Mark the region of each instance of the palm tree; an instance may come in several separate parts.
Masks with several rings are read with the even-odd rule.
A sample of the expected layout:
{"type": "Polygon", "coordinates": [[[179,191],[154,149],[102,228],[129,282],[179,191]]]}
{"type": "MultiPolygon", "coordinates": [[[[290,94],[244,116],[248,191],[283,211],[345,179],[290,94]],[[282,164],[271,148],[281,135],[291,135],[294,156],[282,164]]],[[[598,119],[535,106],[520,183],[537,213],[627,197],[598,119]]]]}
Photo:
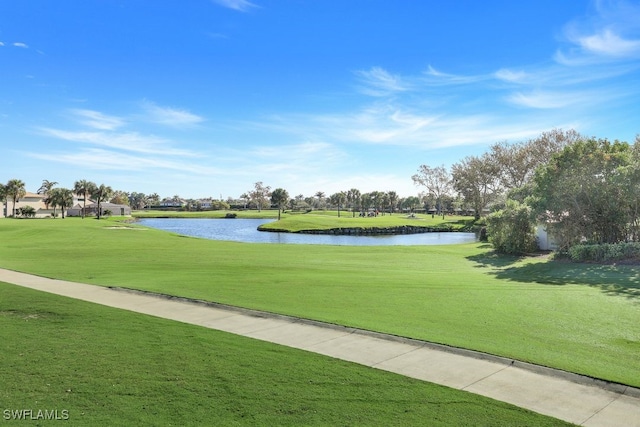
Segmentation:
{"type": "Polygon", "coordinates": [[[20,198],[24,197],[26,193],[25,187],[25,183],[18,179],[12,179],[6,184],[5,189],[5,193],[7,197],[11,196],[13,203],[12,216],[15,217],[16,205],[20,198]]]}
{"type": "Polygon", "coordinates": [[[91,196],[96,200],[97,204],[97,219],[99,220],[101,216],[101,202],[108,200],[110,196],[113,191],[111,187],[102,184],[99,186],[95,186],[91,192],[91,196]]]}
{"type": "Polygon", "coordinates": [[[338,210],[338,217],[340,217],[340,212],[342,207],[346,200],[346,193],[342,191],[334,194],[330,196],[330,200],[332,204],[337,206],[338,210]]]}
{"type": "Polygon", "coordinates": [[[360,202],[361,194],[359,190],[354,188],[351,188],[347,193],[347,201],[351,207],[353,215],[354,218],[355,216],[355,212],[360,202]]]}
{"type": "Polygon", "coordinates": [[[318,207],[320,210],[323,206],[323,204],[325,197],[325,193],[321,191],[318,191],[318,192],[314,194],[316,195],[314,196],[318,198],[318,207]]]}
{"type": "Polygon", "coordinates": [[[50,201],[49,194],[53,187],[58,183],[54,181],[44,180],[41,186],[36,193],[41,194],[44,196],[43,201],[47,210],[49,209],[49,205],[50,201]]]}
{"type": "Polygon", "coordinates": [[[55,208],[60,206],[63,220],[65,217],[65,212],[73,203],[73,193],[71,190],[64,188],[54,188],[50,190],[49,199],[51,204],[54,208],[54,218],[55,216],[55,208]]]}
{"type": "Polygon", "coordinates": [[[281,188],[276,188],[271,194],[271,202],[276,205],[277,205],[278,209],[278,221],[281,217],[282,206],[286,204],[289,199],[289,195],[287,191],[281,188]]]}
{"type": "Polygon", "coordinates": [[[396,207],[398,203],[399,198],[396,192],[394,191],[388,191],[387,193],[389,205],[390,205],[390,214],[392,214],[396,207]]]}
{"type": "Polygon", "coordinates": [[[5,204],[6,206],[7,196],[6,191],[6,187],[5,185],[0,183],[0,204],[5,204]]]}
{"type": "Polygon", "coordinates": [[[91,195],[96,187],[95,183],[82,179],[84,180],[79,180],[74,183],[74,187],[73,191],[78,195],[83,195],[83,202],[82,217],[84,220],[86,209],[86,200],[89,195],[91,195]]]}

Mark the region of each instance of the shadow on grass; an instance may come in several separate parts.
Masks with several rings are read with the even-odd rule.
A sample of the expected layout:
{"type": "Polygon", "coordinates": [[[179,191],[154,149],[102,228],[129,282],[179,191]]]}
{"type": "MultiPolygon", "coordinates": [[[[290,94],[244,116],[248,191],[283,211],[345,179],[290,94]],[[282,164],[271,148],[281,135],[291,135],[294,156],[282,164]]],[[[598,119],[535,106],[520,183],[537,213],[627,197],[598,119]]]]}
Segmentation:
{"type": "Polygon", "coordinates": [[[534,283],[557,286],[570,285],[584,285],[597,288],[606,294],[626,297],[640,302],[640,267],[636,265],[610,265],[579,263],[549,260],[542,262],[530,263],[515,265],[518,261],[522,261],[525,257],[510,256],[497,254],[493,252],[488,252],[466,258],[478,264],[477,267],[492,267],[496,269],[488,273],[499,279],[525,283],[534,283]]]}

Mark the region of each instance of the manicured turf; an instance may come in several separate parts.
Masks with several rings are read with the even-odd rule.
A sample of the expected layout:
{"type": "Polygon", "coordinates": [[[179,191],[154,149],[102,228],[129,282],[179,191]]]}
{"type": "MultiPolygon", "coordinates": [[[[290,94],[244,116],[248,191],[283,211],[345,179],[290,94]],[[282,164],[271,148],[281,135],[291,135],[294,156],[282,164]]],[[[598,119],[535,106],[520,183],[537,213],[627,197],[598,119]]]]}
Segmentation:
{"type": "Polygon", "coordinates": [[[433,227],[456,230],[465,226],[473,218],[458,216],[448,216],[444,218],[438,216],[433,218],[429,215],[418,215],[411,217],[405,214],[381,215],[374,217],[353,217],[350,212],[343,212],[339,218],[336,212],[314,212],[306,214],[297,214],[283,216],[281,221],[265,224],[260,228],[265,229],[284,230],[292,232],[303,230],[320,230],[340,228],[370,228],[377,227],[381,228],[402,226],[433,227]]]}
{"type": "MultiPolygon", "coordinates": [[[[479,396],[322,356],[203,328],[110,308],[0,283],[0,339],[2,343],[0,409],[7,424],[22,425],[26,422],[8,419],[15,411],[31,410],[30,418],[45,410],[67,419],[60,425],[81,426],[151,425],[198,426],[206,425],[297,426],[306,425],[401,426],[416,425],[559,426],[568,424],[479,396]]],[[[39,426],[56,422],[40,420],[39,426]]]]}
{"type": "Polygon", "coordinates": [[[637,266],[606,266],[552,262],[543,258],[521,259],[493,256],[488,248],[480,244],[412,247],[337,247],[318,245],[279,245],[221,242],[183,237],[151,229],[112,229],[114,222],[89,219],[52,220],[0,220],[0,266],[47,276],[89,283],[145,289],[320,320],[474,349],[640,387],[640,272],[637,266]]]}

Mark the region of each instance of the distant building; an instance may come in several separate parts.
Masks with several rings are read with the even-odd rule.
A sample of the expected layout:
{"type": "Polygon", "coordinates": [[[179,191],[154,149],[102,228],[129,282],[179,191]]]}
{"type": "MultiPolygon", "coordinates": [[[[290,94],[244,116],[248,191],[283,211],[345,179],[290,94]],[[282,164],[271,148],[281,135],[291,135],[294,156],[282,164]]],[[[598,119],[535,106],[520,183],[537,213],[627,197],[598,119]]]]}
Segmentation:
{"type": "Polygon", "coordinates": [[[171,208],[180,208],[186,205],[186,200],[179,198],[174,197],[172,198],[166,198],[162,200],[159,204],[160,207],[171,208]]]}
{"type": "MultiPolygon", "coordinates": [[[[46,195],[28,192],[24,196],[17,201],[15,206],[16,216],[21,216],[20,210],[28,206],[32,207],[35,211],[35,218],[41,218],[51,217],[54,215],[62,215],[60,207],[55,209],[51,206],[47,206],[44,200],[46,195]]],[[[131,207],[124,205],[119,205],[107,203],[102,203],[101,208],[103,213],[108,210],[112,212],[112,215],[117,215],[126,216],[131,215],[131,207]]],[[[82,212],[84,199],[74,193],[72,206],[67,209],[64,216],[81,216],[82,212]]],[[[13,202],[10,198],[6,203],[0,202],[0,217],[7,217],[12,215],[13,202]]],[[[87,203],[85,216],[91,216],[96,214],[97,208],[97,204],[88,200],[87,203]]]]}

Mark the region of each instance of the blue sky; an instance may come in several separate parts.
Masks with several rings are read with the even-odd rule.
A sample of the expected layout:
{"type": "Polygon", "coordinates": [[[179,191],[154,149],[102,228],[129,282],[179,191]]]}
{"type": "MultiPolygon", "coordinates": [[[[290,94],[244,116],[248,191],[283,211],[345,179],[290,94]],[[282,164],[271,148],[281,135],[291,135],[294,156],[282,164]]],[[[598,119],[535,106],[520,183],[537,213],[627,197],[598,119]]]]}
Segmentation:
{"type": "Polygon", "coordinates": [[[120,190],[186,197],[237,197],[258,182],[307,196],[357,188],[363,192],[393,190],[406,197],[420,192],[410,179],[421,164],[449,166],[467,156],[482,154],[493,142],[526,140],[554,128],[574,129],[586,135],[632,142],[640,131],[640,1],[474,0],[186,0],[3,0],[0,9],[0,183],[16,177],[26,182],[28,191],[36,191],[45,178],[71,188],[75,180],[86,179],[120,190]]]}

